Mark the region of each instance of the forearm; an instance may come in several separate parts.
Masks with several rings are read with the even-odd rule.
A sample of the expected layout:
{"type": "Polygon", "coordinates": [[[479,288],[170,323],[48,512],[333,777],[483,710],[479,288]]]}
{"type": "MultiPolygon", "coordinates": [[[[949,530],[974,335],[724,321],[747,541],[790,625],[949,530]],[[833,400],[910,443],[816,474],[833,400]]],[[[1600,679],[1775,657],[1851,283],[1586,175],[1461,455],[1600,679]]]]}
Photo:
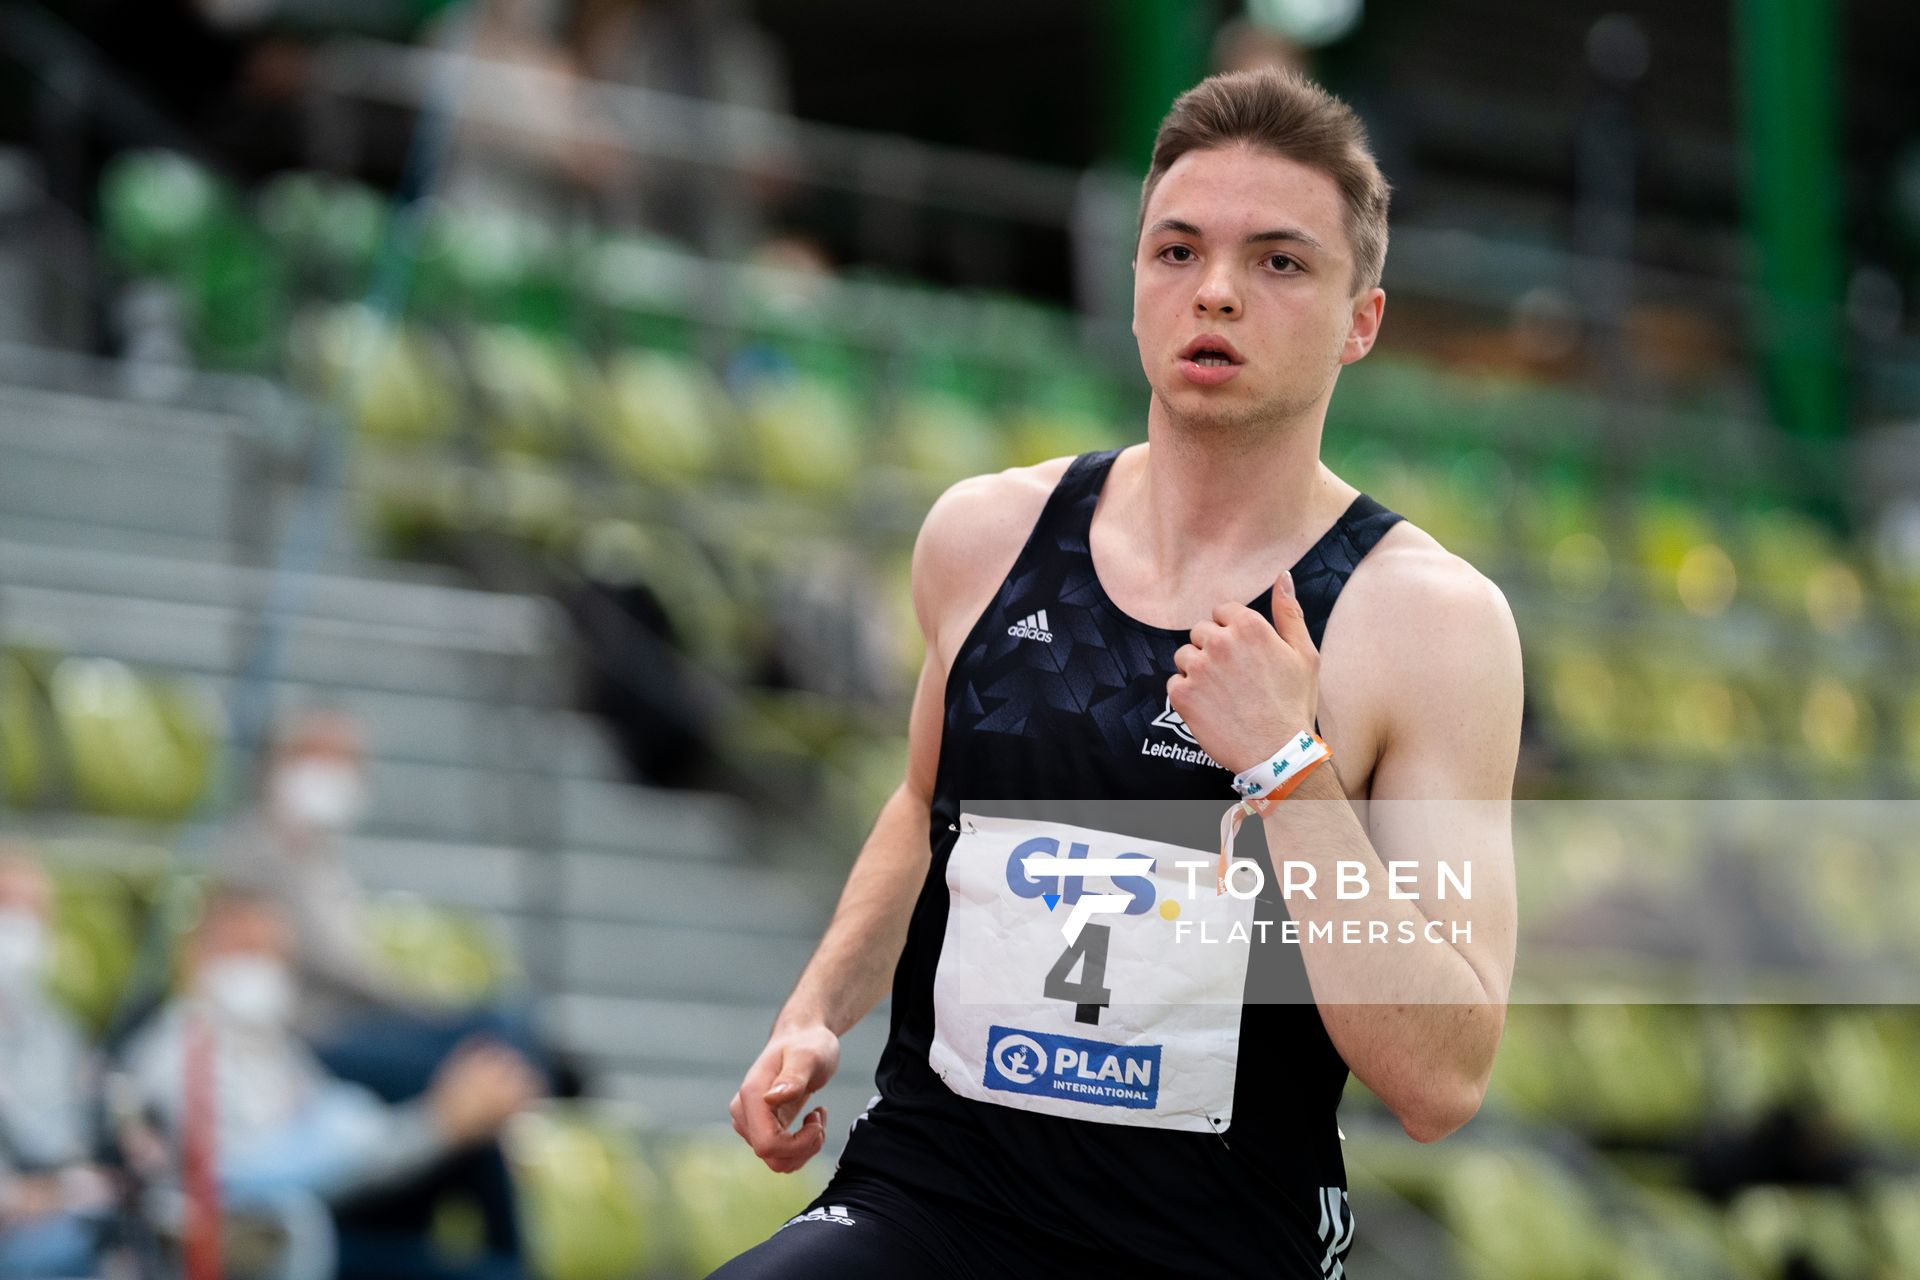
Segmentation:
{"type": "MultiPolygon", "coordinates": [[[[1473,928],[1460,900],[1440,897],[1433,882],[1410,886],[1417,898],[1390,895],[1390,873],[1329,768],[1317,770],[1262,823],[1270,854],[1282,887],[1288,884],[1288,862],[1296,882],[1313,875],[1311,894],[1296,888],[1282,899],[1297,932],[1302,961],[1327,1031],[1352,1071],[1402,1118],[1410,1130],[1448,1131],[1471,1114],[1485,1085],[1504,1023],[1504,997],[1460,948],[1456,930],[1473,928]],[[1357,868],[1366,893],[1342,899],[1338,892],[1340,863],[1357,868]]],[[[1456,862],[1471,862],[1472,850],[1462,850],[1456,862]]]]}
{"type": "Polygon", "coordinates": [[[902,784],[885,803],[853,867],[827,930],[777,1019],[776,1026],[823,1023],[837,1035],[843,1034],[867,1014],[886,992],[905,940],[909,921],[926,875],[930,853],[928,804],[902,784]]]}
{"type": "Polygon", "coordinates": [[[230,1194],[244,1198],[269,1196],[290,1188],[328,1198],[373,1187],[418,1172],[447,1151],[449,1145],[424,1107],[417,1104],[389,1107],[356,1086],[336,1082],[325,1089],[289,1124],[222,1154],[222,1184],[230,1194]]]}

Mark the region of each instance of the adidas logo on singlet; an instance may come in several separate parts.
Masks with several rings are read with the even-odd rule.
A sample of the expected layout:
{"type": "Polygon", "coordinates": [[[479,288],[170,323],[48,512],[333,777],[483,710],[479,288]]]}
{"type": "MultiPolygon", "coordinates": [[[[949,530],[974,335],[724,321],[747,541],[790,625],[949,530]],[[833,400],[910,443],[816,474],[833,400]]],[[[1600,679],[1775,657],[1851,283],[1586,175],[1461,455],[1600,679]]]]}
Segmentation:
{"type": "Polygon", "coordinates": [[[1007,634],[1019,638],[1037,640],[1050,645],[1053,637],[1045,608],[1008,627],[1007,634]]]}
{"type": "Polygon", "coordinates": [[[830,1222],[842,1225],[857,1225],[844,1206],[834,1205],[815,1209],[789,1219],[783,1227],[811,1221],[830,1222]]]}

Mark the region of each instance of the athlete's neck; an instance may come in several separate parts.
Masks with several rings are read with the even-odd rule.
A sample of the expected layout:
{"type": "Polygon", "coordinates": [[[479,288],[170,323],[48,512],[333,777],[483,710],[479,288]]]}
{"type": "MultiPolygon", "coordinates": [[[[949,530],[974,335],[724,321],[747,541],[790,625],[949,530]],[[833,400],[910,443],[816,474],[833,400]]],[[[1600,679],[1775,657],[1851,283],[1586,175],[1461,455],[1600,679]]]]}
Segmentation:
{"type": "Polygon", "coordinates": [[[1251,560],[1279,564],[1278,555],[1303,553],[1346,508],[1357,491],[1320,465],[1320,422],[1302,423],[1270,430],[1208,429],[1172,421],[1156,395],[1149,412],[1147,444],[1121,479],[1118,506],[1152,564],[1162,573],[1251,560]]]}

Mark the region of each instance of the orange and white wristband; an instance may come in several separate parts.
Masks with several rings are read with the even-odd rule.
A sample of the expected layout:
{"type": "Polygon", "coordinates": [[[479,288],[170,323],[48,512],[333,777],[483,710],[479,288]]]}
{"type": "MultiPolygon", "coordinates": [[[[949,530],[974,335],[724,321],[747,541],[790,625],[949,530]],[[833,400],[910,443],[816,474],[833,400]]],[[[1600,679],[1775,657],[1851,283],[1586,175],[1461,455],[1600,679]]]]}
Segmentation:
{"type": "Polygon", "coordinates": [[[1289,739],[1288,743],[1268,759],[1235,775],[1231,786],[1241,798],[1222,815],[1217,877],[1217,893],[1224,893],[1233,843],[1245,817],[1251,815],[1264,816],[1277,803],[1291,793],[1314,768],[1333,757],[1331,749],[1320,737],[1303,730],[1289,739]]]}

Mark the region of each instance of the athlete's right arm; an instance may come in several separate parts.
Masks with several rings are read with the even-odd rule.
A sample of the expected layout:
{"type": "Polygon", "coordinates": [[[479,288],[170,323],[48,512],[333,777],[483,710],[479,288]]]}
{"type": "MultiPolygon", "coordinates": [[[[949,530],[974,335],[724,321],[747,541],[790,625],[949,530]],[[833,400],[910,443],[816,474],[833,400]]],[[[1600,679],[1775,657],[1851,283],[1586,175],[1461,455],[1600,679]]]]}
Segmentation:
{"type": "Polygon", "coordinates": [[[729,1105],[734,1127],[771,1169],[787,1173],[800,1168],[825,1145],[825,1108],[814,1108],[795,1132],[787,1126],[837,1070],[841,1035],[866,1015],[886,991],[906,938],[909,920],[926,876],[930,854],[930,809],[939,754],[948,658],[942,643],[957,647],[1010,566],[1038,506],[1022,498],[1036,490],[1027,475],[1007,472],[964,480],[948,489],[929,511],[916,540],[912,566],[913,603],[927,650],[910,711],[906,777],[884,805],[851,871],[829,927],[774,1024],[773,1033],[729,1105]]]}

